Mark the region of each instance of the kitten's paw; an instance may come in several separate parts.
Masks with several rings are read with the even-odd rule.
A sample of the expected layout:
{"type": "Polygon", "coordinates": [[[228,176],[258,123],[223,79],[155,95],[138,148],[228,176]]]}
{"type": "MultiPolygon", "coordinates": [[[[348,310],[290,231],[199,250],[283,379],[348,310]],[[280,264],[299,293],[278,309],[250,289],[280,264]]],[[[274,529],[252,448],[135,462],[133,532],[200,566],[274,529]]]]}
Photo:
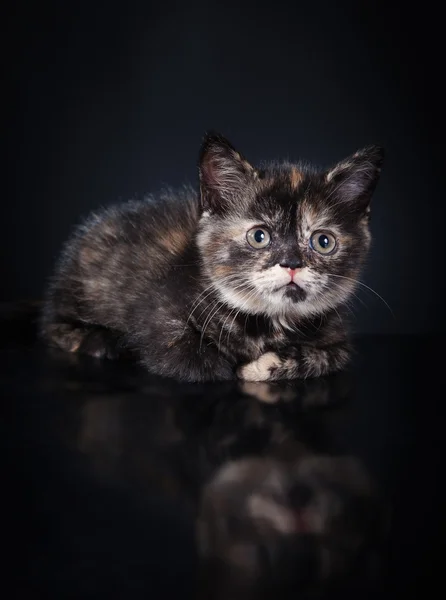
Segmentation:
{"type": "Polygon", "coordinates": [[[118,358],[118,352],[112,336],[105,330],[101,329],[94,329],[87,332],[84,337],[77,350],[81,353],[99,359],[107,359],[114,360],[118,358]]]}
{"type": "Polygon", "coordinates": [[[266,381],[274,379],[274,374],[282,365],[282,361],[276,353],[272,352],[268,352],[260,356],[257,360],[256,360],[246,364],[239,368],[237,372],[238,377],[246,381],[266,381]]]}
{"type": "Polygon", "coordinates": [[[117,346],[117,339],[116,334],[109,330],[100,326],[92,327],[73,326],[66,323],[55,323],[47,326],[45,334],[50,344],[68,352],[73,353],[85,354],[100,359],[104,358],[113,359],[117,358],[119,354],[117,346]]]}

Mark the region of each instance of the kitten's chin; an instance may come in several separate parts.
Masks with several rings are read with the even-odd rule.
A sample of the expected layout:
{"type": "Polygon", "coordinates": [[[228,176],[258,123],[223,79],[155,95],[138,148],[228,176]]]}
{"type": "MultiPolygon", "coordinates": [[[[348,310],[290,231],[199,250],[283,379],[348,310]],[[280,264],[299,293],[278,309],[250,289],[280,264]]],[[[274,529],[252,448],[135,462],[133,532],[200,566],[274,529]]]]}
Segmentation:
{"type": "Polygon", "coordinates": [[[318,302],[313,298],[309,298],[307,292],[297,286],[285,286],[285,288],[276,293],[277,298],[269,303],[269,309],[267,313],[271,318],[279,317],[290,321],[294,321],[302,318],[311,317],[323,314],[329,309],[324,303],[318,302]]]}
{"type": "Polygon", "coordinates": [[[307,317],[317,316],[326,312],[330,307],[314,298],[305,290],[296,284],[284,285],[274,290],[267,290],[257,289],[248,293],[221,286],[214,282],[215,287],[220,297],[231,309],[236,310],[252,315],[263,315],[279,321],[284,324],[288,323],[290,327],[294,321],[307,317]]]}
{"type": "Polygon", "coordinates": [[[300,302],[304,302],[307,297],[307,292],[301,287],[294,282],[290,282],[280,288],[284,297],[295,303],[300,302]]]}

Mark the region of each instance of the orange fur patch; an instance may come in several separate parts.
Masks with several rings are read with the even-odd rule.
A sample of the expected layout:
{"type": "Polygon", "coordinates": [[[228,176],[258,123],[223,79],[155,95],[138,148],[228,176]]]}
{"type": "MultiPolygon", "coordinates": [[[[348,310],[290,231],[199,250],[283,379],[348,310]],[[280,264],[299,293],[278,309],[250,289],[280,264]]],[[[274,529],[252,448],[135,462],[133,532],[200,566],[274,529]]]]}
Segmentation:
{"type": "Polygon", "coordinates": [[[222,277],[231,274],[233,270],[232,267],[223,265],[219,265],[214,269],[214,273],[218,276],[222,277]]]}
{"type": "Polygon", "coordinates": [[[181,251],[185,247],[187,243],[189,238],[187,233],[182,230],[174,230],[166,231],[164,235],[158,239],[158,243],[169,252],[175,254],[181,251]]]}
{"type": "Polygon", "coordinates": [[[292,190],[296,190],[302,181],[303,179],[303,174],[294,167],[292,167],[290,173],[290,183],[292,190]]]}

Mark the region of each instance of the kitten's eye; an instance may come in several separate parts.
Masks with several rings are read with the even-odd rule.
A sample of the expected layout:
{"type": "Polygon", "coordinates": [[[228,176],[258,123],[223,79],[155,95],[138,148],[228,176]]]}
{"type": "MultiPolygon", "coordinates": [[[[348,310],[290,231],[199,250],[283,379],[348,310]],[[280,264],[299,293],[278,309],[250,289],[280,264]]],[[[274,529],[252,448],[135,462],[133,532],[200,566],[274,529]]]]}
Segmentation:
{"type": "Polygon", "coordinates": [[[247,232],[247,235],[246,235],[248,243],[254,248],[258,249],[259,248],[264,248],[269,245],[270,241],[271,241],[271,237],[269,233],[266,229],[255,227],[247,232]]]}
{"type": "Polygon", "coordinates": [[[336,247],[336,240],[333,235],[327,232],[321,231],[313,233],[310,239],[310,245],[312,249],[320,254],[326,255],[331,254],[335,251],[336,247]]]}

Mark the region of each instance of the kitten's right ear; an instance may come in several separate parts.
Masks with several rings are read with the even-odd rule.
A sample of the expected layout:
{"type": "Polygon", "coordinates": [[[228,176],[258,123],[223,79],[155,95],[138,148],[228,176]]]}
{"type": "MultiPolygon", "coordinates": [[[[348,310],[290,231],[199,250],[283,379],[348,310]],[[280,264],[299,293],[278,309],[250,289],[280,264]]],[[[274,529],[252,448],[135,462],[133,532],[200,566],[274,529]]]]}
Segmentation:
{"type": "Polygon", "coordinates": [[[246,193],[249,184],[256,176],[256,171],[249,163],[230,143],[227,139],[215,132],[208,132],[205,136],[201,148],[199,158],[199,168],[200,188],[202,209],[211,212],[221,213],[240,202],[246,193]]]}

